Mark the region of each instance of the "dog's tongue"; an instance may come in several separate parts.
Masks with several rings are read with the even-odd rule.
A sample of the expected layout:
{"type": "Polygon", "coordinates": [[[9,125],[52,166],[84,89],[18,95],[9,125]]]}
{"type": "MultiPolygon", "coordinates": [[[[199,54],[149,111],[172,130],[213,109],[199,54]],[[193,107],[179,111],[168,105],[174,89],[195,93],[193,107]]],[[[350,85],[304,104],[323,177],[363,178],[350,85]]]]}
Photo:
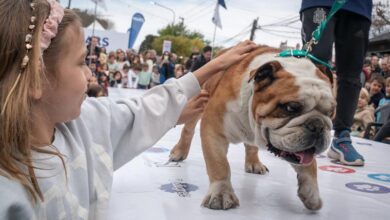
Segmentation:
{"type": "Polygon", "coordinates": [[[298,152],[293,154],[300,158],[300,162],[298,163],[302,164],[307,165],[311,163],[314,157],[314,153],[311,151],[305,150],[307,151],[298,152]]]}

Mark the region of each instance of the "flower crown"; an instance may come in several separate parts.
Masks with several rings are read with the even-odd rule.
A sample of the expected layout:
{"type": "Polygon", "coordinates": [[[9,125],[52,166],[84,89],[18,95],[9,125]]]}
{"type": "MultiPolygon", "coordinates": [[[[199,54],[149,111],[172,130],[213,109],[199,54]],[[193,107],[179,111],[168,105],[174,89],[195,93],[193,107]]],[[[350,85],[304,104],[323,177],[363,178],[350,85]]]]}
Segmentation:
{"type": "MultiPolygon", "coordinates": [[[[64,15],[64,10],[62,6],[55,0],[46,0],[50,5],[50,12],[48,17],[45,21],[42,30],[40,41],[40,48],[42,53],[49,47],[52,39],[56,36],[58,31],[58,27],[64,15]]],[[[20,79],[20,77],[26,68],[30,60],[29,56],[32,48],[33,48],[32,42],[34,31],[36,26],[35,24],[36,20],[35,9],[36,4],[34,2],[30,2],[30,7],[32,11],[32,15],[30,18],[30,23],[28,27],[29,33],[25,37],[25,41],[26,53],[22,60],[19,73],[17,78],[15,82],[7,96],[1,111],[1,115],[3,115],[8,102],[11,95],[15,89],[20,79]]]]}

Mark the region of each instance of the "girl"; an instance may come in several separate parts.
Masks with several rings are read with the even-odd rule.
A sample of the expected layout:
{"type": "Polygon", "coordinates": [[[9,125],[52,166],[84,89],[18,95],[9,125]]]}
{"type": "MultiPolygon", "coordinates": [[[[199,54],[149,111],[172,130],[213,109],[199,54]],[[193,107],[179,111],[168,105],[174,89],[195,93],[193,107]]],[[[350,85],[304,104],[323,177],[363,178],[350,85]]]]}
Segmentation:
{"type": "MultiPolygon", "coordinates": [[[[200,87],[210,76],[223,70],[244,57],[255,45],[248,41],[241,43],[192,74],[188,74],[179,79],[172,79],[164,85],[153,88],[140,97],[124,100],[113,101],[105,97],[97,99],[85,99],[88,79],[92,76],[85,62],[86,50],[81,22],[75,13],[69,10],[65,10],[54,0],[0,0],[0,112],[0,218],[6,219],[105,219],[111,189],[113,172],[156,142],[171,128],[177,124],[192,119],[190,116],[199,111],[202,105],[188,105],[196,107],[187,109],[181,114],[188,99],[199,93],[200,87]]],[[[202,102],[208,99],[200,97],[197,101],[202,102]]]]}
{"type": "Polygon", "coordinates": [[[368,91],[364,88],[362,88],[360,92],[357,108],[354,116],[352,128],[351,126],[351,135],[360,137],[364,137],[363,136],[368,124],[374,122],[374,109],[372,106],[368,105],[369,99],[370,99],[368,91]]]}

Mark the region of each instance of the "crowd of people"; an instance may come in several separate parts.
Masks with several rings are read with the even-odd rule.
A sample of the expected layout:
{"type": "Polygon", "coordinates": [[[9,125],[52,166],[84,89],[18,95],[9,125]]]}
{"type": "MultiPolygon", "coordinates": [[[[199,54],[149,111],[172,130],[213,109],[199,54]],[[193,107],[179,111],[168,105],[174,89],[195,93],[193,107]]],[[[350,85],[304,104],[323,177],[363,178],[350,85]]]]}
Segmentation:
{"type": "MultiPolygon", "coordinates": [[[[377,123],[384,124],[388,119],[382,116],[383,112],[390,111],[390,107],[388,110],[386,105],[390,104],[390,57],[387,53],[380,57],[375,54],[370,57],[367,57],[364,64],[361,76],[361,82],[363,86],[360,92],[358,104],[356,112],[354,116],[354,123],[352,127],[352,135],[360,137],[363,137],[367,128],[370,123],[377,123]]],[[[390,142],[390,139],[386,138],[380,141],[386,142],[390,142]]]]}
{"type": "Polygon", "coordinates": [[[98,46],[98,37],[92,37],[89,44],[87,45],[88,53],[86,57],[86,62],[94,75],[89,82],[89,86],[88,95],[96,97],[108,95],[108,87],[135,89],[147,89],[163,83],[170,78],[179,78],[190,71],[193,72],[205,64],[210,61],[212,48],[209,46],[205,46],[200,54],[196,48],[188,58],[178,57],[175,53],[165,52],[160,56],[157,55],[156,51],[152,49],[139,53],[132,49],[125,50],[119,49],[115,51],[107,52],[105,48],[98,46]]]}

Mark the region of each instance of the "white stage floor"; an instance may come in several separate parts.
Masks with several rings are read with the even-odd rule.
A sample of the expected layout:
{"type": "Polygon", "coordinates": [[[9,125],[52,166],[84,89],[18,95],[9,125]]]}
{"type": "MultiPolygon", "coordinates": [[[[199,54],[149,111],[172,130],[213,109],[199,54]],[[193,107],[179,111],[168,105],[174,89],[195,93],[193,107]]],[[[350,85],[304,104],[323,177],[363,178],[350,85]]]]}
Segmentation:
{"type": "MultiPolygon", "coordinates": [[[[166,134],[154,147],[139,156],[115,172],[110,209],[109,219],[113,220],[136,219],[148,220],[181,219],[192,220],[247,219],[286,219],[291,220],[314,219],[331,220],[329,219],[358,220],[362,219],[385,220],[390,220],[390,145],[388,145],[357,138],[353,139],[354,145],[366,160],[366,165],[362,167],[346,167],[334,163],[328,158],[322,155],[317,157],[319,186],[323,204],[322,209],[316,212],[312,212],[306,209],[297,195],[297,186],[296,173],[288,163],[275,157],[270,153],[263,149],[259,152],[261,161],[267,166],[270,172],[265,175],[249,174],[244,171],[244,163],[245,149],[242,144],[230,146],[228,155],[232,174],[232,183],[236,194],[240,200],[240,207],[225,211],[210,210],[200,206],[202,200],[208,189],[208,178],[201,149],[198,125],[188,159],[181,163],[167,163],[170,150],[179,139],[182,126],[178,126],[166,134]]],[[[118,94],[114,97],[126,96],[118,94]]]]}

